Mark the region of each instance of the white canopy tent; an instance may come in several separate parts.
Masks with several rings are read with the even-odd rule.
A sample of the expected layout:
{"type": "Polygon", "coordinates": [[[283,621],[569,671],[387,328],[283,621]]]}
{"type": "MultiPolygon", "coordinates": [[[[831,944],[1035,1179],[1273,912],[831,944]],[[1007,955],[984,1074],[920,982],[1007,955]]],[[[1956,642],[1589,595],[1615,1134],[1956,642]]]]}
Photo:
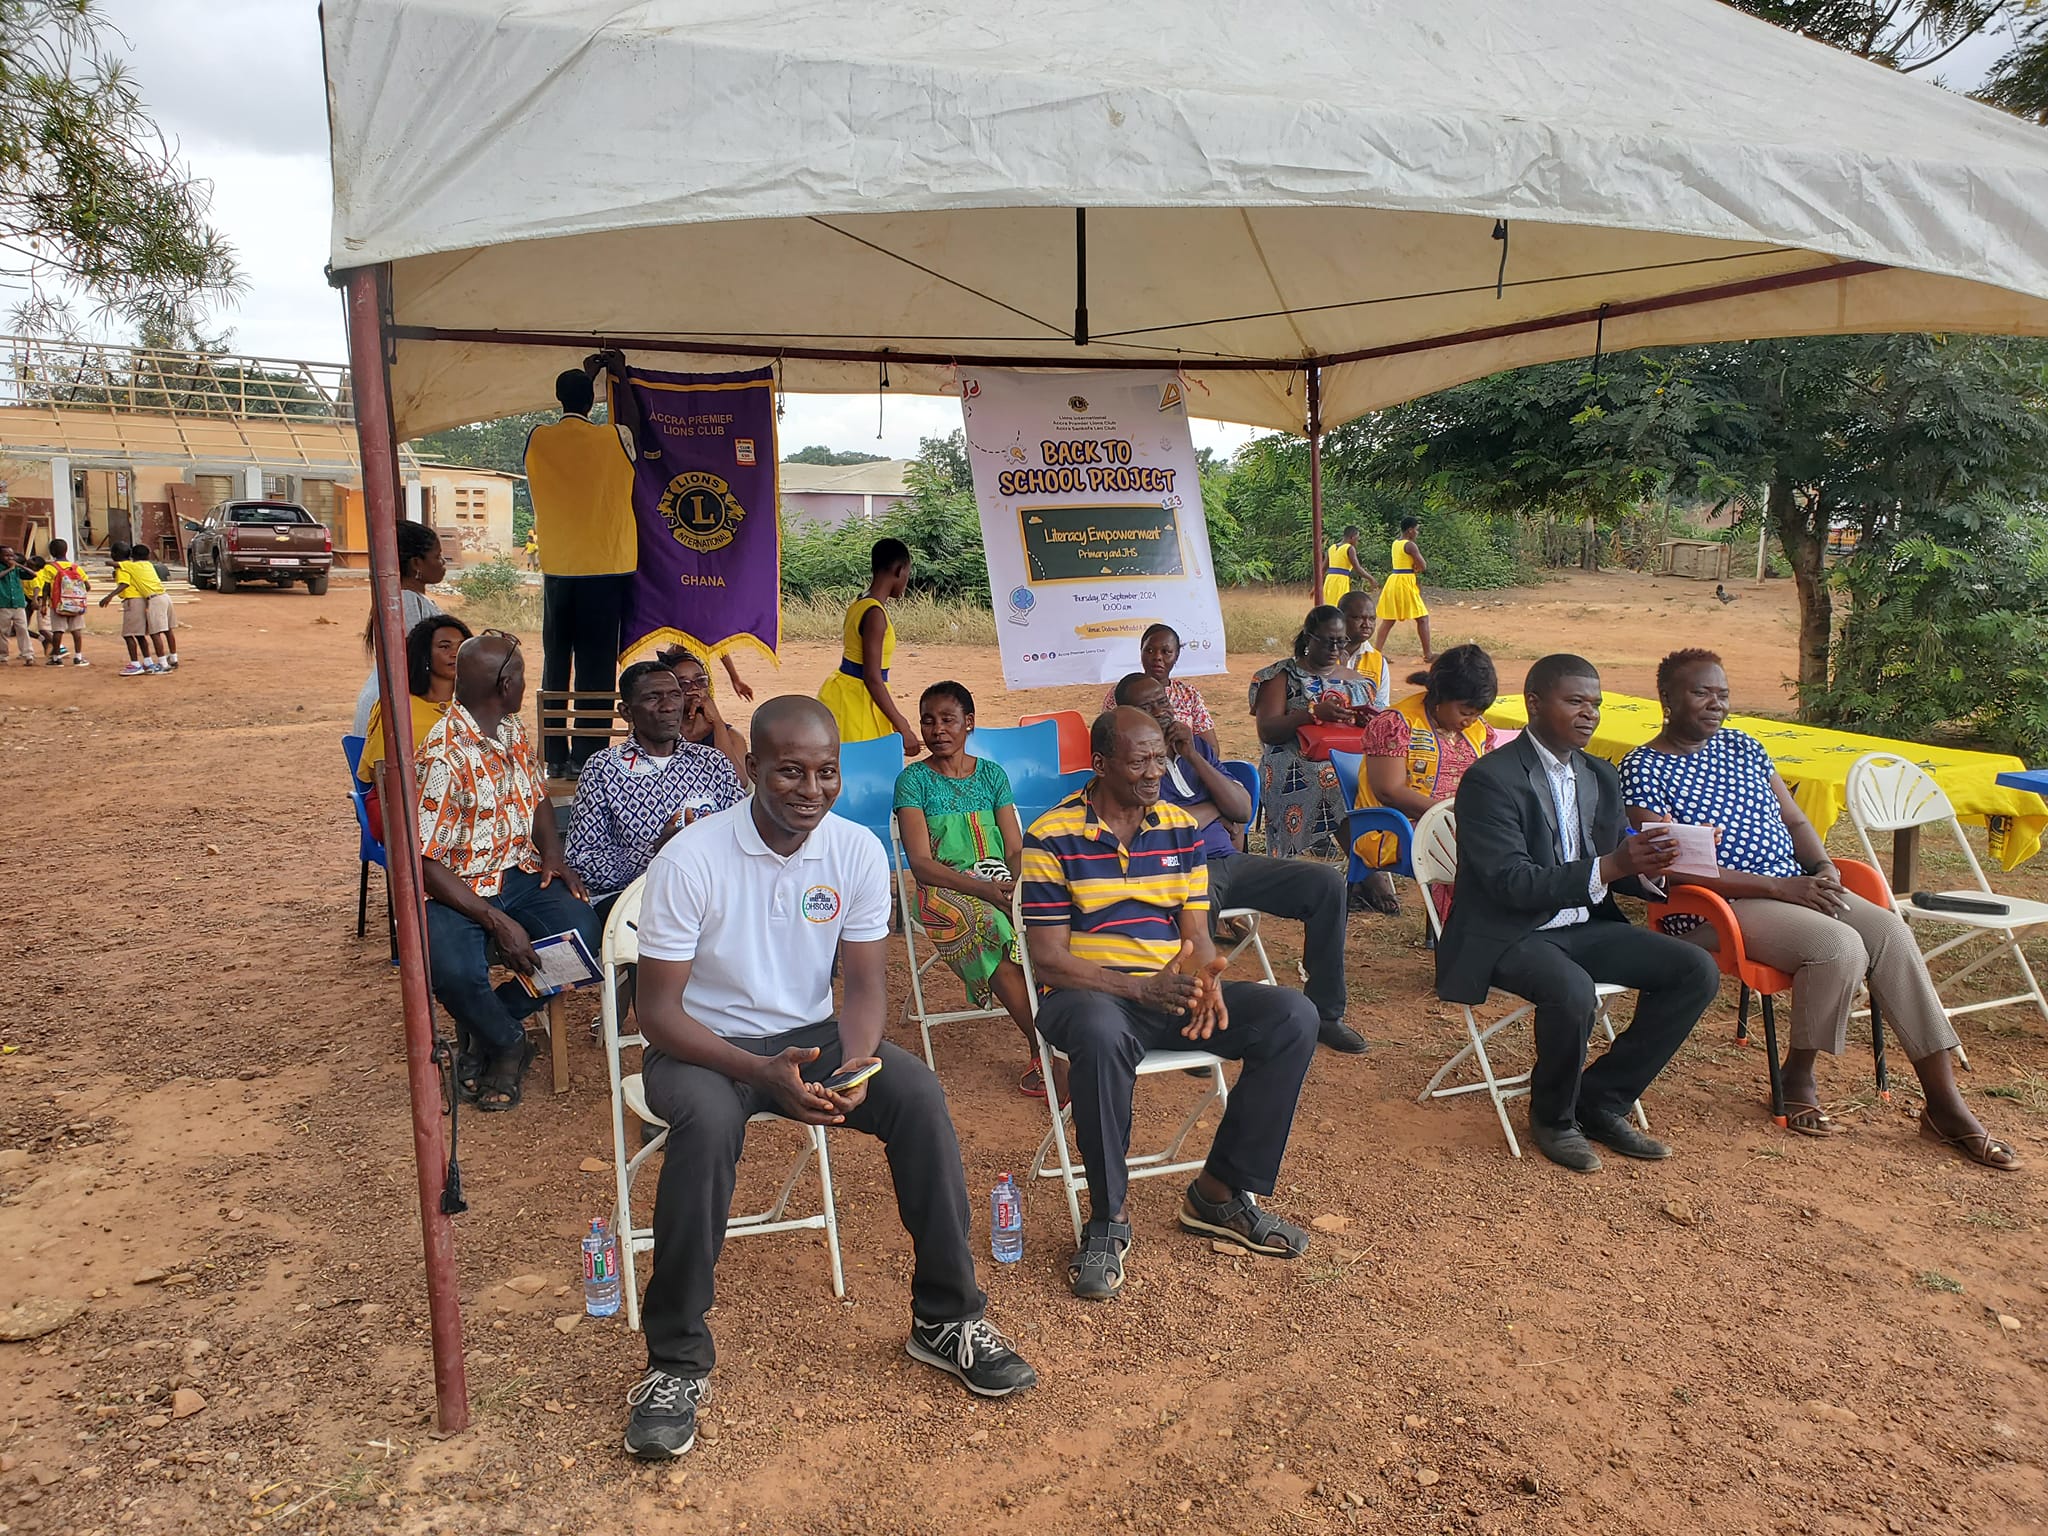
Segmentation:
{"type": "MultiPolygon", "coordinates": [[[[324,0],[335,205],[331,263],[346,288],[375,582],[383,697],[405,693],[396,561],[396,442],[447,426],[549,405],[553,376],[601,343],[691,353],[700,368],[776,359],[787,390],[950,392],[957,364],[1073,368],[1181,366],[1198,415],[1307,431],[1503,368],[1621,348],[1752,337],[1926,329],[2048,335],[2048,134],[1955,96],[1810,44],[1706,0],[898,0],[324,0]]],[[[387,821],[441,1427],[468,1422],[425,956],[416,827],[387,821]]],[[[410,715],[396,711],[386,772],[393,804],[414,800],[410,715]]]]}
{"type": "Polygon", "coordinates": [[[1298,431],[1305,420],[1296,366],[1321,359],[1327,422],[1508,367],[1592,353],[1602,305],[1606,348],[1790,334],[1927,329],[2048,334],[2048,133],[1965,99],[1789,35],[1708,0],[1348,0],[1124,0],[933,0],[889,6],[862,0],[325,0],[338,269],[391,264],[395,418],[401,437],[550,403],[550,379],[600,337],[740,360],[776,355],[791,391],[873,391],[886,349],[892,390],[946,393],[955,361],[1183,365],[1199,414],[1298,431]],[[1079,269],[1076,209],[1086,209],[1085,282],[1079,269]],[[511,352],[479,332],[527,338],[511,352]]]}

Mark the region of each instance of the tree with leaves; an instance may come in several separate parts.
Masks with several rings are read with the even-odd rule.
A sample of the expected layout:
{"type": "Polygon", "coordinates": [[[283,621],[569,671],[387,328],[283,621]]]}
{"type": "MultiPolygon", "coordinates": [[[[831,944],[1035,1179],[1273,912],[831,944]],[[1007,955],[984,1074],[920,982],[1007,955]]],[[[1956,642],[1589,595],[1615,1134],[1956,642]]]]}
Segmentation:
{"type": "Polygon", "coordinates": [[[19,329],[64,334],[73,328],[67,297],[88,296],[101,316],[125,324],[145,346],[188,346],[196,342],[204,306],[231,296],[240,286],[232,249],[207,219],[210,185],[194,176],[154,124],[111,42],[117,37],[95,0],[0,0],[0,250],[9,260],[0,270],[28,288],[13,314],[19,329]]]}
{"type": "Polygon", "coordinates": [[[785,456],[782,462],[832,467],[849,466],[886,461],[887,456],[852,450],[834,450],[822,445],[811,445],[785,456]]]}

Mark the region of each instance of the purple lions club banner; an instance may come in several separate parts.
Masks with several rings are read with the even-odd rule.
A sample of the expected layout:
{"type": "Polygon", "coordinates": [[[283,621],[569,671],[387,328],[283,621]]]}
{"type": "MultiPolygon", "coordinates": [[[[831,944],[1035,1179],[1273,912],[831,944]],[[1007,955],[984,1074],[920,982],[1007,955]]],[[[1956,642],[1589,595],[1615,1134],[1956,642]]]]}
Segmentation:
{"type": "Polygon", "coordinates": [[[758,650],[773,659],[779,644],[779,545],[775,392],[771,368],[745,372],[695,375],[628,370],[642,422],[633,493],[639,556],[624,608],[621,665],[653,658],[657,651],[681,643],[710,665],[715,658],[740,650],[758,650]]]}

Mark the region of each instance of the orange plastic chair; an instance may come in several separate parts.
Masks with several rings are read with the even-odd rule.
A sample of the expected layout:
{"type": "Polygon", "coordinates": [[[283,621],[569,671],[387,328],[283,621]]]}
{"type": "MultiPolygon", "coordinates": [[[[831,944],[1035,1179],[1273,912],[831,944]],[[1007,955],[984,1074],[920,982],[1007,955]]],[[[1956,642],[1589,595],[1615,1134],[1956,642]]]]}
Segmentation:
{"type": "MultiPolygon", "coordinates": [[[[1774,1008],[1774,996],[1792,988],[1792,975],[1747,956],[1738,920],[1730,904],[1719,895],[1700,886],[1678,885],[1672,889],[1670,901],[1648,905],[1648,919],[1653,928],[1667,915],[1693,915],[1713,928],[1719,945],[1715,955],[1721,973],[1736,978],[1741,986],[1736,1037],[1738,1044],[1749,1044],[1748,1023],[1751,993],[1761,998],[1769,1076],[1772,1118],[1782,1127],[1789,1121],[1784,1102],[1774,1008]]],[[[1856,860],[1837,860],[1837,866],[1846,889],[1877,905],[1891,906],[1881,875],[1873,867],[1856,860]]],[[[1875,998],[1870,999],[1875,1078],[1881,1098],[1890,1101],[1882,1022],[1875,998]]]]}
{"type": "Polygon", "coordinates": [[[1088,723],[1079,711],[1065,710],[1020,716],[1017,723],[1021,727],[1048,720],[1056,723],[1059,767],[1062,774],[1091,769],[1092,753],[1088,723]]]}

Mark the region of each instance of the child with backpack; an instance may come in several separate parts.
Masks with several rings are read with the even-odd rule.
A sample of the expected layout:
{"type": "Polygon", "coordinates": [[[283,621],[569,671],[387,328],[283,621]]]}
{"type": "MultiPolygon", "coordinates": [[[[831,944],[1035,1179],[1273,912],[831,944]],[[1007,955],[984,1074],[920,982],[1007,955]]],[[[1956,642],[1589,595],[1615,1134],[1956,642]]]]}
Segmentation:
{"type": "Polygon", "coordinates": [[[91,584],[82,567],[70,561],[68,542],[62,539],[51,539],[48,544],[48,558],[38,577],[38,590],[46,606],[46,632],[49,648],[47,665],[61,665],[62,636],[69,634],[74,666],[91,665],[83,653],[86,611],[91,584]]]}

